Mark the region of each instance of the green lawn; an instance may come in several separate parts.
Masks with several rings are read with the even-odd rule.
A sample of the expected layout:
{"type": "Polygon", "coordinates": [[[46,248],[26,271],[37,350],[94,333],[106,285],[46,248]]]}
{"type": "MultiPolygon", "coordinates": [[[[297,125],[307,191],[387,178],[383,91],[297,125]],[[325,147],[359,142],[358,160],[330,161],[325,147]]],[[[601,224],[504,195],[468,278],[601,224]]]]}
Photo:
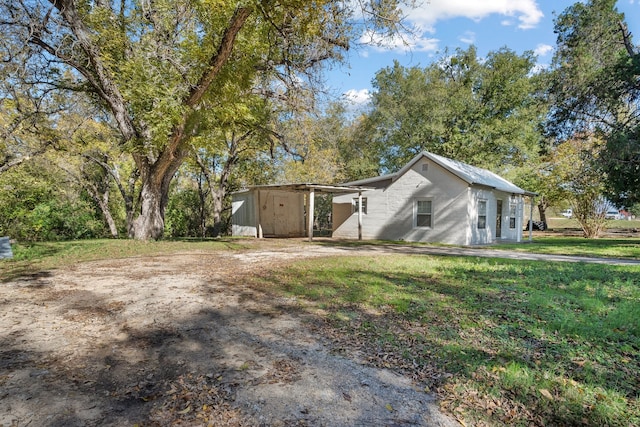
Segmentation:
{"type": "Polygon", "coordinates": [[[640,238],[612,238],[586,239],[582,237],[548,236],[534,236],[533,242],[525,241],[521,243],[498,244],[489,246],[486,248],[495,249],[504,249],[523,252],[542,253],[560,255],[571,255],[593,257],[608,257],[640,259],[640,238]]]}
{"type": "Polygon", "coordinates": [[[96,239],[94,240],[86,240],[55,242],[18,243],[11,245],[14,257],[10,259],[0,260],[0,282],[9,280],[24,275],[34,274],[40,271],[54,269],[82,262],[109,259],[125,258],[135,256],[144,256],[174,253],[188,251],[209,251],[242,248],[242,240],[235,239],[219,240],[185,240],[141,242],[133,240],[96,239]]]}
{"type": "MultiPolygon", "coordinates": [[[[579,230],[580,226],[577,220],[560,217],[554,217],[552,218],[548,218],[547,224],[550,229],[558,230],[565,229],[575,229],[579,230]]],[[[640,229],[640,220],[636,219],[634,220],[608,220],[605,222],[606,228],[610,230],[633,229],[640,229]]]]}
{"type": "MultiPolygon", "coordinates": [[[[469,425],[562,425],[621,426],[640,425],[640,268],[581,264],[530,262],[469,258],[396,255],[305,260],[281,271],[272,272],[259,279],[258,285],[297,299],[301,308],[324,320],[323,332],[334,338],[337,347],[347,352],[360,352],[369,363],[403,371],[440,395],[444,409],[469,425]]],[[[316,316],[312,324],[322,324],[316,316]]]]}
{"type": "MultiPolygon", "coordinates": [[[[370,364],[402,371],[428,390],[438,392],[443,409],[468,425],[558,425],[623,426],[640,425],[640,267],[409,255],[380,255],[308,259],[254,278],[253,284],[263,290],[295,299],[299,308],[311,314],[310,326],[334,340],[337,351],[354,352],[370,364]]],[[[283,244],[232,239],[216,241],[170,241],[146,243],[124,240],[106,240],[14,245],[15,259],[0,261],[0,282],[23,275],[93,260],[182,252],[230,250],[283,244]]],[[[560,237],[536,237],[533,244],[490,246],[536,252],[639,258],[640,239],[588,239],[560,237]]],[[[377,244],[373,242],[352,242],[351,246],[377,244]]]]}

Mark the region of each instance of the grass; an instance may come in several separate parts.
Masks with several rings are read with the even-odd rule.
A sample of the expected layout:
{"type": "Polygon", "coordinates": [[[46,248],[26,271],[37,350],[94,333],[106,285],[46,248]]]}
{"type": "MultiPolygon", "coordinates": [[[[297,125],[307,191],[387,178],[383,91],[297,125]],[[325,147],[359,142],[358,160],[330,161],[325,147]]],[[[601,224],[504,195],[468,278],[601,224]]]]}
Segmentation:
{"type": "Polygon", "coordinates": [[[87,240],[56,242],[38,242],[26,244],[22,243],[12,244],[13,259],[0,260],[0,283],[25,275],[39,274],[44,271],[60,268],[82,262],[110,259],[125,258],[135,256],[148,256],[198,250],[206,251],[242,248],[242,240],[234,239],[206,240],[170,240],[146,242],[131,240],[98,239],[94,240],[87,240]]]}
{"type": "MultiPolygon", "coordinates": [[[[468,425],[562,425],[621,426],[640,425],[640,269],[636,266],[621,266],[408,255],[382,255],[308,259],[276,271],[266,271],[254,279],[255,284],[274,293],[296,298],[301,308],[315,314],[311,327],[330,336],[343,351],[358,351],[369,364],[400,370],[439,395],[443,409],[468,425]]],[[[181,252],[235,250],[250,246],[247,241],[231,239],[210,241],[167,241],[146,243],[127,240],[103,240],[13,245],[14,259],[0,261],[0,281],[93,260],[160,255],[181,252]]],[[[490,246],[494,248],[561,254],[639,258],[640,239],[595,239],[537,236],[532,244],[490,246]]],[[[351,246],[371,244],[359,241],[351,246]]]]}
{"type": "Polygon", "coordinates": [[[534,236],[533,242],[516,243],[500,244],[488,246],[491,249],[503,249],[522,252],[527,252],[560,255],[568,255],[594,257],[608,257],[621,258],[640,259],[640,239],[636,238],[614,238],[586,239],[582,237],[548,236],[534,236]]]}
{"type": "MultiPolygon", "coordinates": [[[[640,222],[639,218],[634,220],[606,220],[605,225],[607,230],[611,231],[627,229],[640,229],[640,222]]],[[[566,229],[580,229],[580,225],[577,220],[561,217],[557,218],[548,218],[548,227],[555,230],[566,229]]]]}
{"type": "MultiPolygon", "coordinates": [[[[501,249],[513,251],[559,255],[567,255],[591,257],[608,257],[617,258],[640,259],[640,238],[610,238],[588,239],[581,237],[571,237],[560,235],[541,235],[537,233],[533,238],[532,242],[528,242],[528,237],[524,237],[521,243],[504,243],[488,245],[480,248],[493,249],[501,249]]],[[[332,241],[322,242],[326,245],[333,246],[361,247],[399,244],[413,246],[441,246],[448,247],[452,245],[399,241],[395,242],[370,240],[366,241],[332,241]]]]}
{"type": "Polygon", "coordinates": [[[401,370],[422,382],[429,389],[439,391],[444,409],[470,425],[566,425],[619,426],[640,425],[640,275],[638,268],[582,264],[549,263],[465,258],[394,255],[374,257],[345,257],[304,261],[263,277],[259,283],[276,292],[297,298],[303,308],[321,315],[325,320],[327,333],[334,337],[340,348],[361,352],[372,364],[401,370]]]}

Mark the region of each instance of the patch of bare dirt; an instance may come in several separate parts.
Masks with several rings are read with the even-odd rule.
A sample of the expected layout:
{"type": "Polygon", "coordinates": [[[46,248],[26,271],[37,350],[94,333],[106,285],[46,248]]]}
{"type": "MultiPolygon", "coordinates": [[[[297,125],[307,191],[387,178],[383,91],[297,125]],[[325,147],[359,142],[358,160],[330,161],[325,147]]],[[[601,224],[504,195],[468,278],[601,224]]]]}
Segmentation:
{"type": "Polygon", "coordinates": [[[256,244],[252,250],[137,258],[86,263],[65,270],[31,276],[0,285],[0,426],[200,426],[406,426],[445,426],[458,424],[441,414],[433,397],[417,387],[408,378],[388,370],[365,366],[346,355],[336,355],[322,337],[310,331],[287,299],[275,299],[244,284],[249,274],[305,257],[333,255],[354,250],[282,242],[275,244],[256,244]]]}

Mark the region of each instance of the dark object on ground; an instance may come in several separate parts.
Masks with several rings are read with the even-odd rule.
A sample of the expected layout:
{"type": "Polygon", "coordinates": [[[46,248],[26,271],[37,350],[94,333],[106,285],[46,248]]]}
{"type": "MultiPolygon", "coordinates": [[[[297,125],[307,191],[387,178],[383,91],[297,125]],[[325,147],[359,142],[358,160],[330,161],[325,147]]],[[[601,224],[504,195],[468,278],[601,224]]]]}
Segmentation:
{"type": "Polygon", "coordinates": [[[535,230],[544,231],[547,229],[547,225],[546,222],[541,221],[537,221],[533,220],[535,221],[529,221],[529,222],[526,229],[529,230],[531,222],[533,223],[532,229],[535,230]]]}

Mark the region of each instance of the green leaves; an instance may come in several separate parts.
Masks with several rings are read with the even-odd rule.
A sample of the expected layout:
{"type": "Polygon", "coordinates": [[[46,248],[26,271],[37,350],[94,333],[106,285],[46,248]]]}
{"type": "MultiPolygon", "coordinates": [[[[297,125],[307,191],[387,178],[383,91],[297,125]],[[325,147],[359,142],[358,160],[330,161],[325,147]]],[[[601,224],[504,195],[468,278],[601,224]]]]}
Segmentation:
{"type": "Polygon", "coordinates": [[[640,143],[637,136],[640,125],[640,111],[637,100],[640,95],[638,80],[640,75],[639,52],[632,40],[623,15],[617,11],[615,0],[592,0],[587,3],[577,3],[564,11],[556,20],[555,31],[558,35],[558,47],[554,56],[550,94],[554,105],[549,126],[552,134],[560,140],[566,140],[585,133],[598,133],[607,141],[604,154],[597,165],[607,185],[607,196],[621,204],[630,205],[640,200],[640,182],[637,178],[640,167],[640,143]]]}
{"type": "Polygon", "coordinates": [[[480,163],[503,173],[524,163],[535,154],[541,138],[537,126],[545,112],[544,105],[536,101],[538,87],[532,73],[536,61],[531,53],[519,55],[505,48],[489,54],[485,62],[477,58],[475,47],[465,50],[458,50],[451,56],[446,52],[440,61],[424,69],[418,67],[404,68],[397,63],[378,72],[374,81],[375,91],[372,97],[373,109],[368,118],[371,131],[370,136],[379,148],[384,165],[389,170],[397,170],[419,151],[426,150],[474,164],[480,163]]]}

